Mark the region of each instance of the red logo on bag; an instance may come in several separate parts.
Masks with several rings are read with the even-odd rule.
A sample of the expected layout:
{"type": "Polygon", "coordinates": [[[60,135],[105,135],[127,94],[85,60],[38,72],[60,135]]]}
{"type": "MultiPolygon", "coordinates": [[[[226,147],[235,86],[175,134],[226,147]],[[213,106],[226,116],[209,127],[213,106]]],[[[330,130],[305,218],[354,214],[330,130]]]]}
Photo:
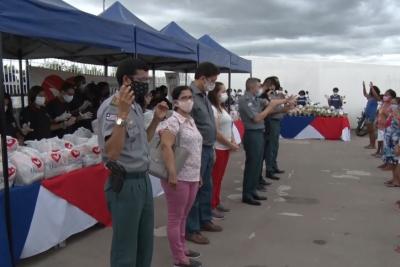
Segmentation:
{"type": "Polygon", "coordinates": [[[35,165],[40,169],[42,166],[42,161],[37,158],[31,158],[33,164],[35,165]]]}
{"type": "Polygon", "coordinates": [[[7,139],[7,144],[8,148],[10,148],[14,146],[16,144],[17,140],[12,138],[13,139],[7,139]]]}
{"type": "Polygon", "coordinates": [[[73,145],[70,143],[65,143],[65,148],[70,149],[72,149],[73,145]]]}
{"type": "Polygon", "coordinates": [[[9,177],[13,176],[16,172],[16,169],[13,167],[9,167],[8,169],[8,173],[9,177]]]}
{"type": "Polygon", "coordinates": [[[93,153],[97,155],[101,153],[101,151],[99,147],[97,146],[93,148],[92,151],[93,153]]]}
{"type": "Polygon", "coordinates": [[[78,158],[80,155],[80,151],[76,150],[71,150],[71,154],[74,158],[78,158]]]}
{"type": "Polygon", "coordinates": [[[61,158],[61,155],[58,153],[53,153],[52,152],[51,157],[54,161],[59,162],[61,158]]]}

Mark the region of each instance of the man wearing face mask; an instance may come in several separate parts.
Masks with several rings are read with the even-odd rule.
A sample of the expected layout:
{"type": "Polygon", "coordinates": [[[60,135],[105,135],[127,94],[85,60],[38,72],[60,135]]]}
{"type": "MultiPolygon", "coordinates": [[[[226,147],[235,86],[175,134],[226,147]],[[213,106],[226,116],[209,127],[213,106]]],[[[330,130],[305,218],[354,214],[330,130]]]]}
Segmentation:
{"type": "Polygon", "coordinates": [[[212,183],[211,174],[214,163],[214,148],[217,133],[214,115],[211,104],[207,97],[207,93],[214,89],[216,81],[220,72],[217,66],[208,62],[200,63],[195,74],[195,81],[190,85],[193,92],[193,98],[194,104],[192,112],[192,116],[203,138],[202,154],[201,161],[201,176],[203,185],[200,188],[195,201],[188,217],[186,231],[186,239],[198,244],[208,244],[210,240],[201,234],[201,231],[218,232],[222,231],[222,228],[212,222],[212,209],[211,205],[212,191],[212,183]]]}
{"type": "Polygon", "coordinates": [[[333,93],[328,100],[328,102],[329,106],[333,106],[336,110],[342,109],[343,103],[342,97],[337,93],[339,93],[339,89],[337,88],[333,88],[333,93]]]}
{"type": "Polygon", "coordinates": [[[239,98],[239,112],[245,128],[245,133],[243,139],[243,145],[245,150],[246,156],[243,184],[243,190],[242,199],[243,203],[258,206],[262,205],[259,201],[268,199],[266,197],[258,195],[257,188],[261,174],[264,149],[264,132],[265,128],[264,119],[273,112],[278,105],[285,104],[289,102],[293,102],[293,99],[279,99],[271,100],[267,107],[264,109],[266,102],[259,98],[264,93],[264,89],[261,85],[260,80],[256,78],[249,78],[246,82],[246,91],[243,97],[239,98]]]}
{"type": "Polygon", "coordinates": [[[48,104],[46,108],[49,115],[53,123],[62,123],[63,127],[60,129],[52,130],[52,136],[57,136],[61,139],[63,135],[73,133],[74,129],[73,125],[74,126],[79,118],[71,115],[71,111],[68,104],[72,102],[75,93],[74,84],[67,81],[63,83],[60,94],[50,102],[48,104]]]}
{"type": "Polygon", "coordinates": [[[165,117],[168,110],[166,103],[160,103],[155,107],[153,120],[145,131],[143,110],[144,98],[148,91],[148,66],[141,60],[129,58],[122,61],[117,68],[116,77],[120,87],[119,91],[103,102],[98,111],[98,139],[102,152],[103,160],[111,171],[110,177],[105,186],[105,192],[109,208],[112,215],[113,229],[112,245],[110,263],[110,267],[150,267],[153,253],[153,242],[154,220],[153,200],[151,184],[148,175],[150,159],[148,141],[152,139],[158,125],[165,117]]]}

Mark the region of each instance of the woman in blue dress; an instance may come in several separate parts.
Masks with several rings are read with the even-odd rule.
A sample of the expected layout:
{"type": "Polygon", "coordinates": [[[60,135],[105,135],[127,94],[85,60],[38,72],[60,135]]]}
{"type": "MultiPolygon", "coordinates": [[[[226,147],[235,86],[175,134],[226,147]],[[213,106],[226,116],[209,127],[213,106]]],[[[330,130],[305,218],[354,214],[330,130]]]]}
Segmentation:
{"type": "Polygon", "coordinates": [[[371,81],[370,84],[370,90],[368,94],[367,92],[365,82],[363,82],[363,92],[368,101],[365,109],[366,123],[366,124],[368,131],[370,143],[369,145],[364,148],[369,149],[375,149],[376,137],[375,129],[374,124],[376,117],[378,105],[378,102],[380,98],[380,91],[378,87],[374,85],[371,81]]]}

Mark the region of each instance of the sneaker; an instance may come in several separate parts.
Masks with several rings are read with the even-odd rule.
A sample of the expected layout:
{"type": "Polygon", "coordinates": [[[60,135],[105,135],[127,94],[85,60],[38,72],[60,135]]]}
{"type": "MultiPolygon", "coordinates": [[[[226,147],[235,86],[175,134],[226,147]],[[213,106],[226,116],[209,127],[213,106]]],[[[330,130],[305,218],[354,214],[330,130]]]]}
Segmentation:
{"type": "Polygon", "coordinates": [[[204,266],[201,263],[201,262],[190,259],[189,260],[189,264],[185,263],[174,264],[174,267],[199,267],[204,266]]]}
{"type": "Polygon", "coordinates": [[[201,254],[199,252],[195,252],[195,251],[190,250],[186,253],[184,254],[189,258],[193,259],[197,259],[200,258],[201,254]]]}
{"type": "Polygon", "coordinates": [[[221,205],[218,205],[216,209],[221,212],[222,212],[226,213],[231,211],[231,210],[227,208],[220,204],[221,205]]]}
{"type": "Polygon", "coordinates": [[[202,225],[201,229],[202,231],[211,232],[222,232],[223,230],[223,228],[222,227],[215,224],[211,222],[209,222],[207,223],[203,225],[202,225]]]}
{"type": "Polygon", "coordinates": [[[221,214],[223,213],[217,210],[218,209],[213,209],[212,212],[212,217],[217,220],[223,220],[225,218],[223,214],[221,214]]]}
{"type": "Polygon", "coordinates": [[[187,234],[186,236],[186,240],[192,242],[196,244],[202,245],[206,245],[210,243],[209,239],[201,234],[202,233],[195,233],[191,234],[187,234]]]}

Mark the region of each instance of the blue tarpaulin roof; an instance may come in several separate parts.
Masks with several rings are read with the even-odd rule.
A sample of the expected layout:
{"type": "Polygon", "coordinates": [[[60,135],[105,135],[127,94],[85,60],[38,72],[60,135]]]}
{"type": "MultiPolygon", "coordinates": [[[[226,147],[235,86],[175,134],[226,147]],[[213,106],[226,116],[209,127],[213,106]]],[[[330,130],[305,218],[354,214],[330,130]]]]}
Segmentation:
{"type": "Polygon", "coordinates": [[[161,32],[168,35],[173,36],[189,43],[191,43],[197,47],[198,45],[198,54],[200,63],[206,61],[211,62],[224,69],[230,67],[230,57],[226,53],[222,53],[200,42],[183,29],[175,22],[171,22],[161,30],[161,32]]]}
{"type": "Polygon", "coordinates": [[[231,58],[230,62],[231,64],[231,70],[234,72],[252,73],[252,68],[251,61],[240,57],[222,46],[212,38],[208,35],[204,35],[198,40],[201,42],[219,51],[224,52],[229,54],[231,58]]]}
{"type": "Polygon", "coordinates": [[[116,2],[102,13],[98,16],[111,20],[135,26],[136,34],[136,50],[139,55],[152,56],[156,64],[172,67],[186,61],[195,62],[197,61],[197,48],[193,46],[193,44],[161,33],[145,23],[133,14],[119,2],[116,2]]]}
{"type": "Polygon", "coordinates": [[[66,58],[87,63],[103,64],[107,54],[110,62],[115,59],[112,55],[131,54],[135,52],[134,41],[134,27],[124,24],[110,21],[81,11],[67,4],[60,0],[0,0],[0,30],[3,34],[3,57],[8,58],[26,58],[30,59],[52,57],[66,58]]]}

